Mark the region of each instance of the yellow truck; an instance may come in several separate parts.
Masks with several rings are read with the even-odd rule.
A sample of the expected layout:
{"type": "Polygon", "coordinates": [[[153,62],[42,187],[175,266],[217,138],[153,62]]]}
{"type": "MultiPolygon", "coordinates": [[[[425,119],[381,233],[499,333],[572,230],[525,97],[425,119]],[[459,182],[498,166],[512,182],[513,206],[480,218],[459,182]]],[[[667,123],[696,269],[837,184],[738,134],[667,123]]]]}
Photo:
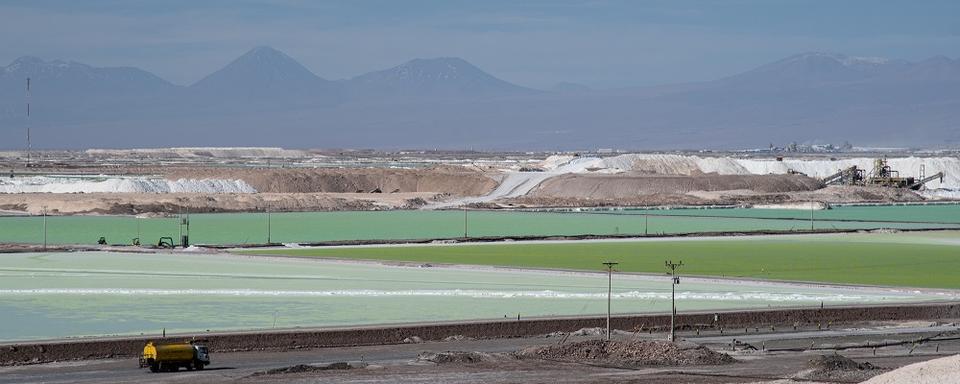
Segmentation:
{"type": "Polygon", "coordinates": [[[177,371],[181,367],[191,370],[195,369],[202,370],[205,366],[210,364],[209,354],[207,347],[201,344],[192,342],[172,343],[165,343],[161,344],[150,341],[144,347],[143,352],[139,360],[139,368],[149,367],[151,372],[170,371],[177,371]]]}

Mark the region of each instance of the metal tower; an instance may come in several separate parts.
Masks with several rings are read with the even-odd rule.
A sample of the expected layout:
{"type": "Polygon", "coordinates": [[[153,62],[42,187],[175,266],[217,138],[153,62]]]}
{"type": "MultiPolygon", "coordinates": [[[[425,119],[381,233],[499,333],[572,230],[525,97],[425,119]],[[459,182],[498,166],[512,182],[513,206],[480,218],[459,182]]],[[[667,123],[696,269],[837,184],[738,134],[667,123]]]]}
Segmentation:
{"type": "Polygon", "coordinates": [[[27,149],[27,155],[26,166],[28,169],[31,165],[31,154],[32,150],[31,137],[30,111],[31,91],[31,79],[27,76],[26,83],[26,93],[25,97],[26,103],[26,127],[27,149]]]}

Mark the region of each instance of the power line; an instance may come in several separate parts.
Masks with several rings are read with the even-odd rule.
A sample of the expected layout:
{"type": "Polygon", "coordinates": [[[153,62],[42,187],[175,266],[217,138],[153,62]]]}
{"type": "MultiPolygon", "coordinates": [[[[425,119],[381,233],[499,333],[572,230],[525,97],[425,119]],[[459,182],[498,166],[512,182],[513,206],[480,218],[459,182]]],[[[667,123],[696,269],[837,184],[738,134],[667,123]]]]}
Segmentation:
{"type": "Polygon", "coordinates": [[[675,318],[676,314],[675,297],[675,287],[679,282],[679,276],[677,276],[676,270],[683,265],[683,262],[674,263],[668,260],[669,261],[665,261],[665,266],[670,269],[671,281],[671,324],[669,338],[671,342],[675,341],[675,318]]]}

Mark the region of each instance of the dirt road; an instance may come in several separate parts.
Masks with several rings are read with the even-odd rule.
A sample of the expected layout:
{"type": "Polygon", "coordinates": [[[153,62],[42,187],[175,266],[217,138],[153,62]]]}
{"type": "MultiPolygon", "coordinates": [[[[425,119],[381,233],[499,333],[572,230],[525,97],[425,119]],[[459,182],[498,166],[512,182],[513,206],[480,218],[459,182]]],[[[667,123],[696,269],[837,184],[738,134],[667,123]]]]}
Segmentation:
{"type": "MultiPolygon", "coordinates": [[[[494,362],[436,364],[417,360],[421,352],[474,351],[492,354],[508,353],[530,346],[595,339],[599,336],[544,336],[504,339],[447,341],[379,346],[325,348],[279,352],[254,352],[214,353],[212,365],[202,372],[152,373],[144,369],[138,369],[134,358],[65,362],[0,368],[0,383],[44,382],[49,383],[105,383],[148,382],[165,383],[198,382],[217,383],[238,382],[415,383],[455,382],[468,383],[584,383],[588,382],[611,383],[668,380],[674,383],[716,383],[769,382],[794,377],[809,368],[809,360],[822,355],[830,356],[835,353],[885,369],[857,374],[871,375],[919,361],[960,353],[957,323],[939,326],[929,323],[908,322],[851,326],[830,331],[772,332],[752,329],[728,330],[721,335],[718,331],[704,332],[699,336],[693,331],[680,331],[681,338],[733,356],[738,363],[718,366],[680,367],[654,367],[635,369],[535,360],[504,359],[494,362]],[[300,365],[320,366],[339,362],[351,363],[352,369],[262,375],[269,370],[300,365]],[[916,345],[911,341],[938,335],[942,340],[916,345]],[[891,345],[884,347],[847,348],[853,346],[877,345],[882,342],[891,345]],[[812,342],[814,350],[792,350],[801,347],[809,347],[812,342]]],[[[617,336],[621,338],[663,339],[666,335],[658,333],[637,333],[617,336]]],[[[841,375],[827,382],[850,382],[841,375]]]]}

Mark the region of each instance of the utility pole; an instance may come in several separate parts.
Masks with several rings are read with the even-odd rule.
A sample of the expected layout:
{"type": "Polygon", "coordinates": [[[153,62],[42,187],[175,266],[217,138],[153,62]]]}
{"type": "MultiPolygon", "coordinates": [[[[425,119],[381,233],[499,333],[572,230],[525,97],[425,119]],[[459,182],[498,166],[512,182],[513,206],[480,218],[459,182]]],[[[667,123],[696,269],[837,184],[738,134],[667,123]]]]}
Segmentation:
{"type": "Polygon", "coordinates": [[[267,243],[268,245],[272,243],[271,240],[271,230],[272,232],[271,224],[272,226],[271,219],[271,214],[269,202],[266,206],[267,222],[267,243]]]}
{"type": "Polygon", "coordinates": [[[612,262],[608,261],[603,263],[607,267],[608,271],[608,308],[606,322],[606,337],[608,341],[611,340],[611,318],[612,286],[612,274],[614,265],[615,266],[619,264],[616,262],[612,262]]]}
{"type": "Polygon", "coordinates": [[[665,261],[665,266],[670,269],[671,281],[671,325],[669,337],[669,341],[675,341],[675,318],[676,314],[675,297],[675,285],[679,284],[679,278],[677,274],[676,270],[683,265],[681,261],[677,263],[672,263],[674,262],[667,260],[669,261],[665,261]]]}
{"type": "Polygon", "coordinates": [[[26,166],[28,169],[31,165],[31,155],[32,149],[31,138],[30,115],[31,87],[31,79],[28,77],[26,80],[26,96],[25,94],[26,102],[26,123],[27,153],[26,166]]]}
{"type": "Polygon", "coordinates": [[[463,224],[464,229],[464,233],[463,237],[468,239],[468,224],[467,209],[464,205],[463,209],[463,213],[464,225],[463,224]]]}
{"type": "Polygon", "coordinates": [[[43,249],[46,250],[47,248],[47,206],[43,206],[42,208],[43,222],[43,249]]]}
{"type": "Polygon", "coordinates": [[[812,201],[808,204],[810,204],[810,230],[811,232],[814,231],[814,202],[812,201]]]}
{"type": "Polygon", "coordinates": [[[648,229],[648,218],[649,216],[645,214],[644,217],[644,222],[645,220],[644,227],[644,235],[647,236],[649,232],[648,229]]]}
{"type": "Polygon", "coordinates": [[[181,205],[178,221],[179,221],[179,226],[180,244],[183,249],[189,246],[189,210],[186,210],[185,215],[181,205]]]}

